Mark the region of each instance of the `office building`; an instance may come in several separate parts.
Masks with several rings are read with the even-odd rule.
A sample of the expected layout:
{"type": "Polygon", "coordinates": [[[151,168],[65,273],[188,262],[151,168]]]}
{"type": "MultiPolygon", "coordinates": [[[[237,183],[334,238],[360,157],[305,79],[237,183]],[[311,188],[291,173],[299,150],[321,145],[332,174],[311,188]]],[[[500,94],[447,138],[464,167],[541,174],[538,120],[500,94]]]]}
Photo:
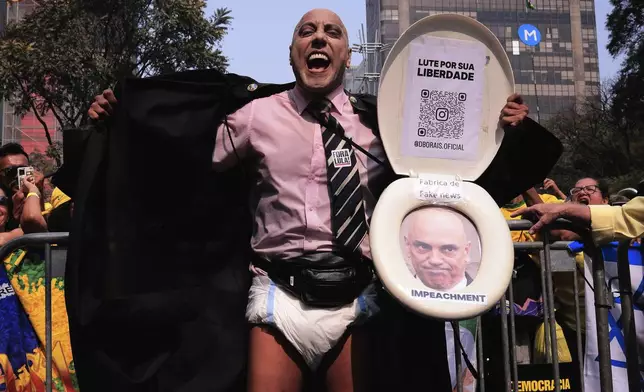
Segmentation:
{"type": "MultiPolygon", "coordinates": [[[[1,143],[4,144],[12,142],[16,142],[22,144],[27,153],[38,151],[42,153],[46,152],[48,145],[44,129],[40,121],[42,120],[46,125],[54,141],[62,141],[62,132],[58,132],[58,125],[56,120],[52,113],[49,112],[37,117],[32,111],[23,116],[16,115],[11,104],[6,101],[1,101],[2,110],[0,120],[2,124],[1,143]]],[[[33,10],[36,5],[36,0],[0,0],[0,31],[4,31],[5,27],[9,24],[21,20],[33,10]]]]}
{"type": "Polygon", "coordinates": [[[364,76],[366,69],[366,62],[362,62],[356,66],[352,66],[345,71],[344,82],[345,89],[352,93],[367,93],[367,83],[364,76]]]}
{"type": "MultiPolygon", "coordinates": [[[[539,119],[543,122],[562,110],[570,110],[575,103],[581,103],[588,97],[597,96],[600,82],[594,4],[592,0],[366,0],[367,22],[367,40],[379,41],[390,46],[410,25],[426,16],[443,13],[455,13],[474,18],[484,24],[494,33],[505,48],[513,68],[517,92],[523,95],[531,108],[531,117],[537,118],[537,101],[539,119]],[[519,41],[518,30],[522,24],[529,24],[538,28],[541,34],[541,42],[532,48],[519,41]]],[[[381,64],[386,56],[386,52],[381,57],[381,64]]]]}

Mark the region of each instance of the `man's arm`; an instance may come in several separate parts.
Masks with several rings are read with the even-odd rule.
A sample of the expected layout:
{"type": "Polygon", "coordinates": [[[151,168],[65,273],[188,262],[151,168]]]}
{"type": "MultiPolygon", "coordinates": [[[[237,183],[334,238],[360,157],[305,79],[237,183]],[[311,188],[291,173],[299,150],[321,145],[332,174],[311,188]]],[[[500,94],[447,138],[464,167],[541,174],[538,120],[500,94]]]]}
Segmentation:
{"type": "Polygon", "coordinates": [[[559,218],[569,219],[575,224],[582,227],[586,227],[590,226],[590,209],[585,205],[573,203],[554,204],[542,203],[514,212],[510,217],[516,217],[522,215],[526,217],[533,217],[538,220],[529,230],[530,235],[538,232],[546,226],[552,223],[559,218]]]}
{"type": "MultiPolygon", "coordinates": [[[[235,112],[227,116],[222,123],[218,125],[216,132],[216,137],[215,148],[213,154],[213,168],[217,171],[222,171],[232,167],[245,157],[250,143],[250,125],[253,114],[253,103],[252,101],[235,112]]],[[[112,90],[106,90],[100,95],[96,96],[88,111],[88,116],[95,121],[104,121],[111,117],[118,102],[112,90]]]]}
{"type": "Polygon", "coordinates": [[[233,113],[227,116],[223,122],[217,127],[215,145],[213,155],[213,169],[217,171],[223,171],[232,167],[240,163],[239,161],[246,158],[250,144],[251,123],[253,115],[254,105],[253,101],[233,113]]]}
{"type": "Polygon", "coordinates": [[[622,206],[590,206],[592,235],[594,243],[603,243],[641,237],[644,233],[644,197],[636,197],[622,206]]]}
{"type": "Polygon", "coordinates": [[[6,232],[0,233],[0,246],[3,246],[8,242],[16,238],[20,237],[25,234],[24,233],[21,228],[17,228],[9,232],[6,232]]]}
{"type": "Polygon", "coordinates": [[[590,228],[593,240],[597,245],[618,240],[630,239],[644,236],[644,197],[637,197],[622,206],[603,206],[599,205],[589,206],[574,203],[556,204],[539,204],[516,212],[511,216],[532,215],[539,219],[530,229],[531,233],[537,232],[547,225],[559,218],[568,219],[581,226],[590,228]]]}
{"type": "Polygon", "coordinates": [[[523,193],[522,195],[526,203],[526,205],[530,206],[543,203],[543,201],[538,193],[534,187],[532,187],[523,193]]]}
{"type": "Polygon", "coordinates": [[[562,200],[566,200],[567,196],[566,194],[562,192],[558,186],[555,181],[547,177],[544,181],[544,188],[547,189],[551,190],[555,192],[556,196],[562,200]]]}

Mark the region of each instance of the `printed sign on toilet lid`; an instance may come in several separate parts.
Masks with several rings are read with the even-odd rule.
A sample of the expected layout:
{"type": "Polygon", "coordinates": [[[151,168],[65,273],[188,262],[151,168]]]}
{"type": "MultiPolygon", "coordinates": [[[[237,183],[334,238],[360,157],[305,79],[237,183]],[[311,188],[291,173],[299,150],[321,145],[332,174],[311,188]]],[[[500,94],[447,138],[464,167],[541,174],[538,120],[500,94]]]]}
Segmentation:
{"type": "Polygon", "coordinates": [[[479,177],[491,163],[503,139],[503,131],[499,126],[499,115],[508,98],[514,91],[514,79],[510,63],[505,51],[495,36],[483,25],[472,18],[454,14],[440,14],[426,17],[410,26],[393,46],[383,66],[378,95],[378,122],[386,154],[397,174],[409,175],[410,171],[418,173],[434,173],[458,175],[464,180],[472,181],[479,177]]]}
{"type": "Polygon", "coordinates": [[[511,278],[514,255],[511,237],[507,224],[495,201],[484,189],[473,183],[489,166],[501,145],[504,133],[499,124],[501,111],[514,89],[514,80],[509,60],[502,45],[485,26],[471,18],[454,14],[442,14],[427,17],[410,26],[393,46],[383,66],[378,97],[378,122],[386,155],[396,173],[408,177],[396,180],[386,188],[377,202],[371,219],[370,242],[374,265],[381,281],[390,294],[411,310],[430,317],[453,320],[475,317],[493,307],[505,292],[511,278]]]}
{"type": "Polygon", "coordinates": [[[419,36],[410,43],[405,98],[403,133],[400,145],[402,155],[419,157],[464,160],[476,160],[478,156],[482,101],[485,82],[486,48],[481,42],[426,36],[419,36]]]}

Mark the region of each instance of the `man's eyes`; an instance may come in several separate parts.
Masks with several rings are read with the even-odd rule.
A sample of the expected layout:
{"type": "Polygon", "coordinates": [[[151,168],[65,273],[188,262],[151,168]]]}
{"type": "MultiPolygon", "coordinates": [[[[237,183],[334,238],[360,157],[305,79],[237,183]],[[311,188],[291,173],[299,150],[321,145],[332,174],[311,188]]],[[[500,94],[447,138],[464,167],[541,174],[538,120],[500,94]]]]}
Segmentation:
{"type": "MultiPolygon", "coordinates": [[[[443,245],[445,246],[440,246],[440,252],[446,254],[452,254],[458,250],[458,247],[454,245],[443,245]]],[[[414,245],[418,252],[426,252],[431,250],[432,249],[431,245],[422,243],[415,243],[414,245]]]]}
{"type": "Polygon", "coordinates": [[[456,251],[457,249],[456,247],[452,245],[447,245],[449,246],[444,246],[440,249],[444,252],[447,253],[451,253],[456,251]]]}
{"type": "MultiPolygon", "coordinates": [[[[333,27],[326,29],[326,33],[330,36],[334,38],[340,38],[342,35],[342,31],[335,27],[333,27]]],[[[311,26],[307,26],[300,29],[300,36],[305,37],[312,35],[315,31],[315,29],[311,26]]]]}
{"type": "Polygon", "coordinates": [[[328,30],[327,29],[327,33],[331,36],[335,38],[339,38],[341,36],[341,32],[335,28],[333,28],[328,30]]]}

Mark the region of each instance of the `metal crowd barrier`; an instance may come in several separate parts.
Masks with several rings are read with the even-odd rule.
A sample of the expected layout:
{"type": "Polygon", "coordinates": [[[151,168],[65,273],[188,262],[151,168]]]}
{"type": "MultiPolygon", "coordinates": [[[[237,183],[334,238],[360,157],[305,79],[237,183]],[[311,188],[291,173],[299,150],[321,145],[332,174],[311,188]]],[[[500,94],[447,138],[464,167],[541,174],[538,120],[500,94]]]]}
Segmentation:
{"type": "Polygon", "coordinates": [[[66,245],[69,237],[69,233],[37,233],[25,235],[7,242],[4,246],[0,247],[0,260],[4,260],[13,252],[18,249],[27,248],[44,247],[45,259],[45,275],[44,279],[45,295],[45,350],[46,370],[45,391],[51,392],[53,387],[52,378],[52,301],[51,284],[53,276],[64,276],[64,269],[66,257],[66,250],[56,251],[57,255],[63,257],[52,257],[52,245],[66,245]]]}
{"type": "MultiPolygon", "coordinates": [[[[550,358],[555,391],[560,392],[560,379],[554,308],[553,272],[568,272],[573,274],[573,290],[576,319],[576,332],[579,381],[583,392],[583,361],[581,327],[580,310],[576,263],[572,256],[561,256],[562,251],[568,251],[569,242],[557,241],[551,243],[548,232],[542,234],[543,241],[513,243],[516,251],[540,251],[540,260],[544,323],[547,327],[545,331],[546,358],[550,358]],[[552,256],[551,251],[559,251],[556,257],[552,256]]],[[[29,247],[45,247],[45,336],[46,376],[45,391],[52,391],[52,326],[51,281],[53,276],[64,276],[66,249],[58,246],[67,244],[69,233],[40,233],[26,235],[8,242],[0,250],[0,259],[4,260],[10,254],[17,249],[29,247]]],[[[601,284],[594,284],[594,293],[600,368],[600,384],[602,392],[612,392],[612,382],[608,324],[608,311],[612,304],[609,291],[605,283],[604,262],[601,252],[591,250],[593,261],[593,281],[601,284]]],[[[631,285],[628,256],[628,241],[621,244],[618,250],[618,261],[620,292],[625,341],[629,388],[631,392],[639,391],[639,369],[636,336],[633,313],[633,296],[631,285]]],[[[504,392],[519,392],[518,367],[516,355],[516,325],[512,281],[501,301],[501,325],[504,383],[504,392]],[[511,306],[506,307],[506,298],[511,306]]],[[[481,317],[478,317],[476,343],[477,357],[478,391],[485,392],[485,354],[483,350],[483,335],[481,317]]],[[[463,367],[459,341],[459,329],[457,323],[453,323],[456,355],[457,392],[463,392],[462,378],[459,376],[463,367]]],[[[528,230],[533,224],[528,220],[513,220],[508,222],[510,230],[528,230]]]]}
{"type": "MultiPolygon", "coordinates": [[[[553,388],[532,389],[561,391],[560,366],[557,347],[553,272],[572,273],[577,349],[579,390],[584,392],[584,354],[582,350],[582,341],[581,326],[586,321],[581,319],[579,299],[578,274],[575,258],[569,251],[570,242],[562,241],[551,242],[548,230],[541,233],[542,241],[513,243],[515,251],[540,251],[541,282],[543,314],[546,355],[552,367],[553,388]]],[[[585,255],[586,263],[591,259],[599,360],[600,378],[600,391],[605,392],[613,392],[611,358],[610,354],[608,312],[613,305],[612,294],[606,284],[603,254],[596,247],[589,247],[590,241],[586,241],[585,255]]],[[[618,248],[618,274],[622,311],[621,317],[624,334],[629,391],[634,392],[640,391],[640,377],[636,336],[633,312],[633,300],[628,255],[630,241],[621,242],[618,248]]],[[[522,392],[518,377],[518,365],[516,355],[516,323],[513,294],[513,285],[512,281],[500,302],[503,375],[503,392],[522,392]],[[511,306],[506,307],[506,298],[511,306]]],[[[477,391],[485,392],[485,356],[483,344],[483,331],[481,317],[478,317],[476,342],[477,358],[477,391]]],[[[511,230],[527,230],[534,224],[526,220],[509,220],[508,225],[511,230]]],[[[461,370],[461,358],[459,346],[455,343],[456,368],[461,370]]],[[[560,221],[555,228],[559,229],[572,228],[567,221],[560,221]]],[[[463,391],[462,377],[457,377],[457,392],[463,391]]]]}

